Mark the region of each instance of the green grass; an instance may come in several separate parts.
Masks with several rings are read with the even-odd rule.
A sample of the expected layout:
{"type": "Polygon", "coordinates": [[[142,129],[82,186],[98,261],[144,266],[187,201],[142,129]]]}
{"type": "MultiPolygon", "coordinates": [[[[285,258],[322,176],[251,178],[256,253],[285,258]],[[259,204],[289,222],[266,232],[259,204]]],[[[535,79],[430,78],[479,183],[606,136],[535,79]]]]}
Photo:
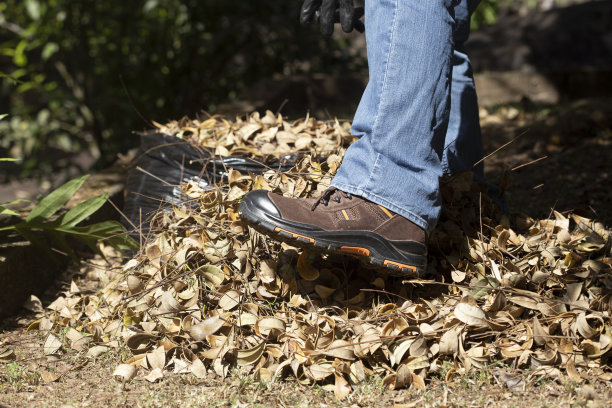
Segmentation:
{"type": "Polygon", "coordinates": [[[20,362],[14,362],[4,366],[4,370],[0,375],[0,389],[7,387],[9,387],[16,391],[20,391],[27,386],[35,386],[39,384],[41,380],[40,376],[38,373],[25,368],[18,363],[20,362]]]}

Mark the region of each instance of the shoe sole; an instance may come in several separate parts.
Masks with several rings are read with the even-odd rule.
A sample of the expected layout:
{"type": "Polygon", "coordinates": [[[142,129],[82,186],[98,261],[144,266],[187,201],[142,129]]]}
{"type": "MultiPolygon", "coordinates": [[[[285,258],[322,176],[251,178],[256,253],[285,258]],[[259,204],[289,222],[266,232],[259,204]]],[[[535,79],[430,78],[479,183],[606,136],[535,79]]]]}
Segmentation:
{"type": "Polygon", "coordinates": [[[392,276],[407,278],[414,278],[423,276],[426,270],[427,252],[419,253],[400,250],[393,243],[377,234],[369,231],[326,231],[310,227],[307,225],[295,223],[275,217],[260,210],[255,206],[250,206],[248,198],[240,203],[239,212],[241,218],[256,230],[275,239],[285,242],[290,242],[296,246],[304,248],[314,247],[324,251],[337,253],[357,257],[369,264],[383,268],[384,274],[392,276]]]}

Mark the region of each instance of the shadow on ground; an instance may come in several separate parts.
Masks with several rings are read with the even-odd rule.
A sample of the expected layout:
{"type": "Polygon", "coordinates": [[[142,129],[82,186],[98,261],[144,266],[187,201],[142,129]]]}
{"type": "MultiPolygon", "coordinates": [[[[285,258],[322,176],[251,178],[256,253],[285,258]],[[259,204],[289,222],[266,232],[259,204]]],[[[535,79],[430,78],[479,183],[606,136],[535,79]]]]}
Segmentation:
{"type": "Polygon", "coordinates": [[[580,100],[552,105],[538,105],[527,102],[511,105],[505,105],[481,111],[481,118],[485,152],[493,152],[508,142],[512,142],[486,159],[486,171],[490,180],[495,183],[506,177],[509,181],[508,197],[512,211],[521,211],[532,217],[543,217],[548,215],[553,208],[559,211],[573,210],[598,219],[608,226],[612,221],[612,192],[610,185],[612,142],[612,100],[608,98],[580,100]]]}

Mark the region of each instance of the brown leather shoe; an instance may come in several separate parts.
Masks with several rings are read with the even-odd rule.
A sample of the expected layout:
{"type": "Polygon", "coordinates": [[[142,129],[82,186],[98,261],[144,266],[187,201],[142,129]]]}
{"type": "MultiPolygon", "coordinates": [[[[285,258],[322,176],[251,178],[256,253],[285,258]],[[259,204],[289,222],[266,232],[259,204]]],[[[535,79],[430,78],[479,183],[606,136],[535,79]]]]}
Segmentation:
{"type": "Polygon", "coordinates": [[[386,267],[389,274],[399,276],[419,276],[425,272],[427,259],[426,236],[424,230],[405,218],[365,199],[346,193],[334,188],[329,188],[317,199],[292,199],[264,190],[257,190],[250,192],[243,198],[239,208],[240,217],[259,231],[282,241],[290,241],[294,244],[303,247],[314,246],[325,250],[360,256],[367,259],[372,264],[386,267]]]}

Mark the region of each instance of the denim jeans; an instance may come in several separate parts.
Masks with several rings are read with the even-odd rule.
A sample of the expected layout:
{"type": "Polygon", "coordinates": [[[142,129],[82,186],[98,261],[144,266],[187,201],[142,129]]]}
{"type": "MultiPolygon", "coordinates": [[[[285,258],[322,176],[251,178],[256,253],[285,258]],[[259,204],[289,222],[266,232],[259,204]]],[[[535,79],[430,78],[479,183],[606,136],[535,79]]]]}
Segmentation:
{"type": "Polygon", "coordinates": [[[464,44],[468,37],[470,16],[480,0],[365,0],[366,43],[369,67],[369,81],[356,112],[351,131],[359,139],[348,148],[342,164],[332,182],[332,186],[375,202],[403,216],[429,232],[435,227],[441,208],[440,179],[443,175],[471,169],[478,176],[482,176],[482,165],[472,167],[482,156],[482,144],[476,95],[470,63],[465,53],[464,44]]]}

